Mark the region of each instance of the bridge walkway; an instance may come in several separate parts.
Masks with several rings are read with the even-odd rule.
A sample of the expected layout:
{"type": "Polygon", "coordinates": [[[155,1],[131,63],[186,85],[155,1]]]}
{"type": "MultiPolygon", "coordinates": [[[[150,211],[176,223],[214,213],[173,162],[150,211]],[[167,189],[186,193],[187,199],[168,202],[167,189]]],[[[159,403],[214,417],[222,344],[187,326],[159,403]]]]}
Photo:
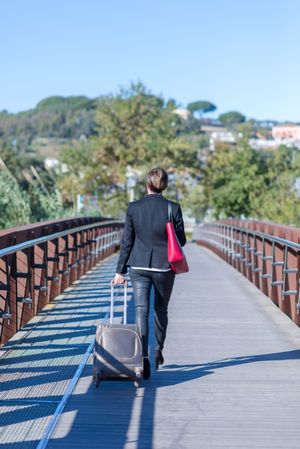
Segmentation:
{"type": "MultiPolygon", "coordinates": [[[[131,382],[103,382],[97,391],[92,384],[92,359],[90,352],[97,323],[106,316],[109,306],[109,293],[108,282],[114,271],[117,256],[112,256],[89,272],[30,323],[1,350],[0,367],[0,449],[63,448],[144,449],[237,449],[246,448],[299,449],[300,433],[299,421],[300,403],[300,329],[267,298],[240,274],[211,252],[189,243],[186,250],[191,268],[190,272],[177,278],[170,306],[168,335],[165,350],[165,365],[137,390],[131,382]],[[76,383],[76,372],[79,379],[73,391],[71,387],[76,383]]],[[[133,321],[133,301],[130,295],[129,316],[133,321]]],[[[121,319],[121,303],[117,302],[117,317],[121,319]]]]}

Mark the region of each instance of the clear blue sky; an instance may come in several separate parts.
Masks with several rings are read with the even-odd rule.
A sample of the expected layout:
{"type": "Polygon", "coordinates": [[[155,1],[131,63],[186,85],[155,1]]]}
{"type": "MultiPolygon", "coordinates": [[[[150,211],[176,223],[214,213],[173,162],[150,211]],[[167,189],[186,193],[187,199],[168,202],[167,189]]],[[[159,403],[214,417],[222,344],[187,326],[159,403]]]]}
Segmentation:
{"type": "Polygon", "coordinates": [[[127,85],[132,81],[142,80],[155,94],[163,94],[165,98],[174,98],[183,105],[198,99],[208,99],[218,106],[218,113],[230,110],[238,110],[250,117],[300,121],[300,1],[296,0],[150,0],[0,0],[0,110],[19,111],[34,107],[39,100],[51,95],[77,95],[82,94],[92,97],[116,91],[119,85],[127,85]]]}

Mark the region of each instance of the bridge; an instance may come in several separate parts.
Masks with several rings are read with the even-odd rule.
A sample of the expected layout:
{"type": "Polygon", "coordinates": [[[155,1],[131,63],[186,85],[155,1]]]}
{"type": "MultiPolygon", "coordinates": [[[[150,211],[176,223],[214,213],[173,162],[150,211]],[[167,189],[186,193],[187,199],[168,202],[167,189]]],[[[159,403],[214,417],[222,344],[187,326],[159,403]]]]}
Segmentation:
{"type": "MultiPolygon", "coordinates": [[[[299,449],[300,373],[299,284],[300,230],[266,223],[230,220],[206,225],[197,229],[194,239],[185,246],[191,272],[177,277],[170,305],[168,335],[164,353],[165,364],[137,389],[132,382],[103,382],[97,390],[92,382],[92,351],[96,326],[107,319],[110,299],[109,281],[114,274],[123,223],[113,220],[84,218],[44,223],[3,231],[0,237],[0,308],[1,312],[0,387],[0,448],[7,449],[77,448],[82,447],[112,449],[219,449],[270,448],[299,449]]],[[[128,321],[134,321],[133,295],[129,285],[128,321]]],[[[121,322],[122,302],[116,300],[116,320],[121,322]]],[[[153,340],[150,340],[151,352],[153,357],[153,340]]]]}

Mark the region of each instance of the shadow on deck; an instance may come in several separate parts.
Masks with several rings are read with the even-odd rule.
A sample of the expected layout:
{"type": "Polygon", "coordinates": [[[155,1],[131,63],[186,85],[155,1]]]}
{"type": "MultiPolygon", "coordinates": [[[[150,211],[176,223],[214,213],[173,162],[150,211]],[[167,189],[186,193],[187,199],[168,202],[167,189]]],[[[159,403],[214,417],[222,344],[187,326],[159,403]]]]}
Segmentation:
{"type": "MultiPolygon", "coordinates": [[[[285,317],[278,317],[276,308],[264,312],[264,298],[221,261],[191,244],[189,251],[193,264],[190,274],[178,279],[174,293],[173,305],[170,309],[170,323],[166,353],[166,364],[137,389],[130,381],[104,381],[97,390],[92,381],[92,357],[90,356],[49,440],[42,438],[52,417],[56,412],[83,357],[94,338],[97,323],[106,316],[109,309],[109,281],[113,274],[116,260],[114,256],[89,273],[52,306],[46,308],[37,321],[29,323],[22,334],[18,335],[2,351],[0,362],[0,449],[82,448],[154,449],[233,448],[250,447],[296,448],[299,443],[300,430],[294,428],[299,410],[300,382],[296,373],[300,366],[300,333],[298,328],[285,317]],[[277,415],[284,413],[284,429],[279,438],[277,415]],[[212,284],[212,277],[219,268],[218,286],[212,284]],[[282,376],[291,380],[291,385],[287,388],[282,376]],[[182,300],[188,291],[188,304],[182,300]],[[199,262],[197,256],[203,268],[199,276],[199,262]],[[220,309],[215,316],[216,303],[220,309]],[[279,334],[273,335],[277,325],[279,334]],[[220,290],[223,300],[220,306],[220,290]],[[293,427],[294,433],[287,438],[293,427]]],[[[134,321],[133,299],[129,296],[129,323],[134,321]]],[[[116,301],[117,319],[121,319],[122,301],[116,301]]],[[[150,334],[153,336],[152,317],[150,334]]],[[[153,337],[150,344],[153,348],[153,337]]]]}

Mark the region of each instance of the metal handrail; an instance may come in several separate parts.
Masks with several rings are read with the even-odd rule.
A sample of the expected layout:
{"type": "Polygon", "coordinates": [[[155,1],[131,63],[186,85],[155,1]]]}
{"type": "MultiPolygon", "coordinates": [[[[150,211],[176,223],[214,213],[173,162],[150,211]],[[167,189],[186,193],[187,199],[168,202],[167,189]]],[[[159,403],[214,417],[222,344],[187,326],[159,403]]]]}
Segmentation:
{"type": "MultiPolygon", "coordinates": [[[[283,246],[287,246],[295,249],[300,250],[300,244],[297,243],[292,241],[275,236],[271,234],[265,233],[259,232],[261,231],[256,231],[246,228],[239,227],[230,225],[221,225],[228,229],[232,229],[237,230],[244,233],[251,234],[252,236],[259,237],[263,239],[267,239],[283,245],[283,246]]],[[[222,235],[222,238],[229,241],[235,240],[233,241],[238,244],[238,240],[232,239],[232,237],[222,235]]],[[[206,233],[214,234],[217,236],[221,235],[220,234],[216,232],[204,229],[206,233]]]]}
{"type": "MultiPolygon", "coordinates": [[[[119,248],[121,237],[121,232],[124,225],[124,221],[114,219],[102,221],[97,221],[75,227],[69,227],[60,231],[51,233],[15,244],[17,237],[13,236],[13,245],[0,249],[0,344],[4,343],[10,338],[30,319],[35,315],[47,304],[89,269],[105,258],[113,254],[119,248]]],[[[4,239],[2,246],[6,243],[4,239]]]]}
{"type": "Polygon", "coordinates": [[[96,222],[88,225],[84,225],[77,227],[54,233],[34,239],[23,242],[19,244],[13,245],[3,249],[0,249],[0,258],[31,247],[32,246],[41,244],[51,240],[53,240],[82,231],[83,231],[97,227],[103,227],[108,226],[114,224],[121,224],[122,222],[118,220],[112,220],[106,221],[96,222]]]}
{"type": "MultiPolygon", "coordinates": [[[[200,244],[206,245],[238,270],[259,288],[300,326],[300,243],[262,231],[229,223],[207,223],[199,229],[200,234],[197,239],[200,244]],[[286,297],[290,300],[285,301],[286,297]]],[[[291,237],[298,240],[300,236],[300,229],[290,229],[291,237]]],[[[273,225],[274,232],[287,232],[285,228],[281,228],[277,225],[273,225]]],[[[253,222],[253,226],[257,226],[257,222],[253,222]]],[[[268,223],[268,231],[272,225],[268,223]]]]}

